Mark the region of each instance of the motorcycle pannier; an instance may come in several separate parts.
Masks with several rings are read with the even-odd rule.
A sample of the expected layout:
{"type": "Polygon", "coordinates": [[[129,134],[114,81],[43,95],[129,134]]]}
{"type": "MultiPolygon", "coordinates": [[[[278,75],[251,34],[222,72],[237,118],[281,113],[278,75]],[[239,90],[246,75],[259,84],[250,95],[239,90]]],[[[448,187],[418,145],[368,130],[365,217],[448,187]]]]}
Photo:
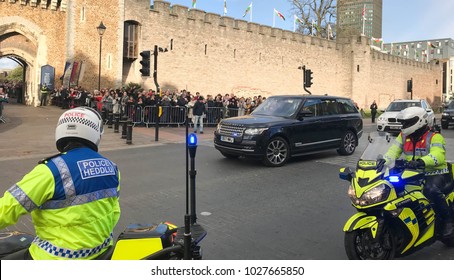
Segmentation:
{"type": "Polygon", "coordinates": [[[119,236],[113,253],[112,260],[139,260],[160,250],[171,245],[173,238],[173,230],[176,227],[170,224],[163,223],[159,224],[130,224],[119,236]]]}

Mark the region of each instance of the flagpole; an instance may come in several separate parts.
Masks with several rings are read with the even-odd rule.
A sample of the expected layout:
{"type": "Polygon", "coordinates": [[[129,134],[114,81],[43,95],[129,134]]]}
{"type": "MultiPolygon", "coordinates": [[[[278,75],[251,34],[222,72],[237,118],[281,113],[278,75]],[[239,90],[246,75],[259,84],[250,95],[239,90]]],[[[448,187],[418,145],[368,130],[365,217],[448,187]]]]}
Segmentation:
{"type": "Polygon", "coordinates": [[[277,10],[274,10],[273,13],[273,29],[275,26],[275,16],[276,12],[275,11],[277,10]]]}
{"type": "Polygon", "coordinates": [[[365,33],[365,18],[366,6],[364,3],[363,14],[362,12],[363,22],[362,34],[364,37],[365,33]]]}
{"type": "Polygon", "coordinates": [[[297,31],[296,30],[296,15],[294,15],[294,19],[293,32],[297,31]]]}
{"type": "Polygon", "coordinates": [[[250,18],[250,22],[252,22],[252,17],[253,7],[253,3],[251,0],[251,5],[250,18]]]}
{"type": "Polygon", "coordinates": [[[427,50],[426,53],[427,51],[426,55],[427,59],[426,60],[427,64],[429,61],[429,54],[430,56],[429,47],[429,42],[426,43],[427,47],[426,45],[427,50]]]}

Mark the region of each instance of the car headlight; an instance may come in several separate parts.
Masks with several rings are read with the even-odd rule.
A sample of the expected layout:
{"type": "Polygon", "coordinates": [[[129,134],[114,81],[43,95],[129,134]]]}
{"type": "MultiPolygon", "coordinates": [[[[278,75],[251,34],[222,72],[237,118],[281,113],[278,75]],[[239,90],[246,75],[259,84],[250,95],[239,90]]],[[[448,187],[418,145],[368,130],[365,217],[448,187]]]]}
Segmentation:
{"type": "Polygon", "coordinates": [[[391,191],[390,187],[384,184],[382,184],[366,192],[359,198],[356,197],[356,193],[351,185],[348,191],[348,194],[353,204],[362,206],[366,206],[378,203],[379,202],[385,201],[388,197],[391,191]]]}
{"type": "Polygon", "coordinates": [[[220,133],[221,126],[221,122],[220,121],[217,125],[216,129],[216,133],[220,133]]]}
{"type": "Polygon", "coordinates": [[[267,130],[269,129],[267,128],[249,128],[245,130],[244,134],[251,135],[258,135],[262,133],[267,130]]]}
{"type": "Polygon", "coordinates": [[[379,118],[378,116],[378,121],[385,121],[386,118],[381,116],[379,118]]]}
{"type": "Polygon", "coordinates": [[[442,116],[448,117],[451,115],[448,113],[442,113],[442,116]]]}

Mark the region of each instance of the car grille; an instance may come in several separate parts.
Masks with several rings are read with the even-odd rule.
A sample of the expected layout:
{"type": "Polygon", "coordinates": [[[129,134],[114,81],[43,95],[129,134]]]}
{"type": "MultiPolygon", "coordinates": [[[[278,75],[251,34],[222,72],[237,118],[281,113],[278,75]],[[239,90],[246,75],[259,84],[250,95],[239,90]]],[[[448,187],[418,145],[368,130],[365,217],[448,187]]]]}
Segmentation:
{"type": "Polygon", "coordinates": [[[229,123],[222,123],[220,129],[220,133],[221,135],[230,136],[241,137],[243,136],[244,128],[245,130],[244,125],[233,124],[229,123]]]}
{"type": "Polygon", "coordinates": [[[388,118],[388,121],[391,122],[396,123],[397,121],[397,119],[395,118],[388,118]]]}

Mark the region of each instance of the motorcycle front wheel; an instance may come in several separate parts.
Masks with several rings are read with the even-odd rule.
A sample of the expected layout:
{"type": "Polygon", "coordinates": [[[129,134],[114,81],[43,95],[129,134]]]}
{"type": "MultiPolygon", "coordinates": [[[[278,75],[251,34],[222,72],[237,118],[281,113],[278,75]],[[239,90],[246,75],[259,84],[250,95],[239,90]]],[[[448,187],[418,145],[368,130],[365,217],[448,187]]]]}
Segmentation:
{"type": "Polygon", "coordinates": [[[380,237],[375,239],[372,237],[370,229],[357,230],[350,232],[345,232],[344,244],[347,256],[351,260],[389,260],[394,258],[396,250],[396,243],[393,239],[391,232],[385,226],[382,233],[380,237]]]}

